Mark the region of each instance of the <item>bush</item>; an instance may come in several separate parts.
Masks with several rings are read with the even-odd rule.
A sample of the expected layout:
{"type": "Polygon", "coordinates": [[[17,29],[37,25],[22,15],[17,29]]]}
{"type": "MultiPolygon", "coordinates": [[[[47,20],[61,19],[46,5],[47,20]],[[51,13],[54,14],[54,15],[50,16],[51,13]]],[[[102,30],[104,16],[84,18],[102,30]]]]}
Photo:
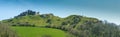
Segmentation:
{"type": "Polygon", "coordinates": [[[8,25],[1,23],[0,24],[0,37],[17,37],[16,33],[12,30],[10,29],[8,25]]]}

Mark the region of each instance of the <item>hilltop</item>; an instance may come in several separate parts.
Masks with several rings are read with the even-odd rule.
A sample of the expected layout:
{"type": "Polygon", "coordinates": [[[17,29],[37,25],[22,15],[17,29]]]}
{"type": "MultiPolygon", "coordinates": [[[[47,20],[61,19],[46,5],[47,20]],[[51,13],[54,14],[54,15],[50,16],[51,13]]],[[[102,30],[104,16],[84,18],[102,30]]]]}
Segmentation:
{"type": "Polygon", "coordinates": [[[1,22],[6,23],[12,26],[23,26],[27,27],[25,26],[35,27],[39,27],[52,28],[59,29],[67,32],[71,34],[72,35],[74,35],[74,37],[120,37],[120,31],[118,26],[112,23],[105,22],[98,19],[97,18],[87,17],[79,15],[71,15],[67,17],[63,18],[59,17],[60,16],[56,16],[53,14],[40,14],[39,12],[31,11],[33,10],[28,10],[26,11],[21,13],[13,18],[4,20],[1,22]]]}

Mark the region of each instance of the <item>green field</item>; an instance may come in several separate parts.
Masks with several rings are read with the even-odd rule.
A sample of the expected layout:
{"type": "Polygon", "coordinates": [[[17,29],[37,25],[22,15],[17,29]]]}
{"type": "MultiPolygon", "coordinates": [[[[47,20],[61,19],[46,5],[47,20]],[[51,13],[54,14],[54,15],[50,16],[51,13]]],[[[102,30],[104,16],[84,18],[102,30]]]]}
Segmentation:
{"type": "Polygon", "coordinates": [[[35,27],[12,27],[12,29],[14,29],[18,35],[20,37],[66,37],[66,33],[64,31],[56,29],[51,28],[47,28],[35,27]]]}

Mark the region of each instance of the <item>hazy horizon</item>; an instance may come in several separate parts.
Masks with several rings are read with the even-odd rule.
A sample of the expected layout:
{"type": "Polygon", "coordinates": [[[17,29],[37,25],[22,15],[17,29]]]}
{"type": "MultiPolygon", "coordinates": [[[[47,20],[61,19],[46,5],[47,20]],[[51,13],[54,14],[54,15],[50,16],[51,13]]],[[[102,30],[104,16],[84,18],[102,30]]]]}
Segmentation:
{"type": "Polygon", "coordinates": [[[119,5],[120,1],[120,0],[0,0],[0,20],[7,19],[11,18],[12,17],[16,16],[22,12],[23,12],[29,9],[31,10],[40,12],[40,14],[52,13],[57,16],[64,17],[71,15],[74,15],[72,14],[77,15],[82,15],[84,16],[97,18],[101,20],[108,20],[106,21],[114,23],[116,24],[120,24],[120,20],[119,22],[120,18],[120,14],[119,16],[120,12],[119,9],[120,11],[120,3],[119,5]]]}

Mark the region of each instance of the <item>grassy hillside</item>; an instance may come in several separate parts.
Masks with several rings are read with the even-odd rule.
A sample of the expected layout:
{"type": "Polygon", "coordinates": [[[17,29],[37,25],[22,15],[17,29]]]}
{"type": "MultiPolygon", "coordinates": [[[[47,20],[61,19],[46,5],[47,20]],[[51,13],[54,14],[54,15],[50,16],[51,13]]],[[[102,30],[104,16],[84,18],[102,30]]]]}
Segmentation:
{"type": "MultiPolygon", "coordinates": [[[[120,30],[117,25],[113,23],[110,23],[105,21],[102,21],[96,18],[92,18],[92,17],[81,16],[81,15],[70,15],[70,16],[64,18],[60,18],[61,17],[55,16],[53,14],[39,14],[38,12],[33,11],[29,10],[22,13],[20,13],[20,15],[14,17],[15,18],[7,19],[7,20],[4,20],[1,22],[6,23],[13,26],[27,26],[25,28],[23,27],[23,29],[19,29],[19,27],[18,27],[18,30],[27,30],[25,28],[28,27],[28,30],[30,25],[30,29],[32,29],[33,28],[33,30],[35,29],[35,31],[33,31],[33,32],[36,32],[36,33],[32,33],[32,30],[29,30],[30,31],[29,33],[23,33],[24,36],[25,34],[30,34],[33,35],[37,37],[38,35],[35,35],[37,32],[36,32],[36,29],[39,29],[39,28],[36,28],[36,27],[46,27],[45,30],[48,30],[49,31],[49,29],[46,29],[47,28],[61,29],[61,30],[65,31],[71,34],[71,35],[74,35],[75,37],[120,37],[120,30]],[[31,28],[31,27],[33,27],[31,28]],[[35,28],[34,28],[35,27],[35,28]]],[[[22,34],[22,32],[21,31],[20,32],[16,30],[16,31],[19,32],[18,34],[21,33],[22,34]]],[[[59,33],[54,34],[55,36],[57,36],[57,34],[59,34],[59,33]]],[[[14,28],[17,29],[17,27],[14,28]]],[[[43,30],[40,28],[40,30],[43,30]]],[[[56,30],[53,30],[53,31],[56,31],[56,30]]],[[[42,34],[40,36],[43,36],[42,34]]],[[[58,35],[59,37],[60,35],[58,35]]],[[[43,33],[46,34],[46,33],[43,33]]],[[[52,34],[52,33],[49,33],[52,34]]],[[[53,35],[50,35],[53,36],[53,35]]],[[[22,37],[24,37],[22,36],[22,37]]],[[[24,31],[23,31],[24,32],[24,31]]],[[[61,32],[60,32],[61,33],[61,32]]],[[[27,36],[26,37],[27,37],[27,36]]]]}
{"type": "Polygon", "coordinates": [[[66,37],[66,33],[64,31],[56,29],[48,28],[35,27],[12,27],[17,33],[19,37],[66,37]]]}

